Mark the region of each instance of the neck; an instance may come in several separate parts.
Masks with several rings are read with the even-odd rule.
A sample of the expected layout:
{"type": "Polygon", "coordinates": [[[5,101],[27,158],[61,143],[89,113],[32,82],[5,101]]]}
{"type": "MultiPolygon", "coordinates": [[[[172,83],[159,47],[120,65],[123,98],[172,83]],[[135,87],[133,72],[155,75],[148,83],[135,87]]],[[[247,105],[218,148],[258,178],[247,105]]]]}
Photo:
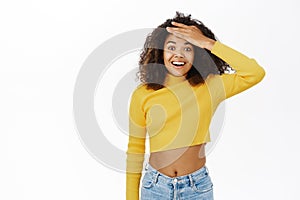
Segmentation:
{"type": "Polygon", "coordinates": [[[186,80],[185,76],[175,76],[169,73],[167,73],[164,84],[165,86],[169,86],[183,82],[186,80]]]}

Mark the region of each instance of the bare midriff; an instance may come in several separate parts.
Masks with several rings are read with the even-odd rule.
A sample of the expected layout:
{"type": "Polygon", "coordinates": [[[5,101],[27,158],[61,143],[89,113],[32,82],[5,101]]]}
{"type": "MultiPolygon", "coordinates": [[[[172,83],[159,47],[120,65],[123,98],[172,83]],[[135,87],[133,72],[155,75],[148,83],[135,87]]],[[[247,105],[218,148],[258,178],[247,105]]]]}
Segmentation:
{"type": "Polygon", "coordinates": [[[150,155],[149,162],[151,166],[163,174],[172,177],[176,177],[186,175],[191,173],[199,169],[204,166],[206,162],[205,151],[205,144],[198,145],[169,150],[165,151],[156,152],[152,152],[150,155]]]}

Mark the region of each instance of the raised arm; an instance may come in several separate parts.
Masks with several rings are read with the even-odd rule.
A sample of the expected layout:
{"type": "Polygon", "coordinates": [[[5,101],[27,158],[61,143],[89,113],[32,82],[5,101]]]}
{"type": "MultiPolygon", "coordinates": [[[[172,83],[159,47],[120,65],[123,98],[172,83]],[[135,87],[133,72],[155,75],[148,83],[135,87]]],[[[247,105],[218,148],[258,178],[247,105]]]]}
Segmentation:
{"type": "Polygon", "coordinates": [[[226,99],[245,90],[253,86],[262,80],[265,75],[265,71],[254,59],[250,58],[239,52],[217,41],[212,47],[211,52],[223,60],[231,66],[236,72],[232,74],[222,74],[221,76],[223,84],[225,91],[226,99]]]}
{"type": "Polygon", "coordinates": [[[175,22],[171,23],[177,27],[168,27],[167,31],[177,36],[182,38],[195,45],[201,48],[204,48],[211,51],[212,53],[226,62],[236,71],[232,74],[222,74],[221,76],[223,83],[223,87],[225,91],[225,98],[228,98],[245,90],[253,86],[262,80],[265,75],[264,69],[253,59],[249,58],[243,54],[225,45],[218,41],[214,41],[214,40],[205,36],[197,27],[193,26],[189,26],[175,22]]]}

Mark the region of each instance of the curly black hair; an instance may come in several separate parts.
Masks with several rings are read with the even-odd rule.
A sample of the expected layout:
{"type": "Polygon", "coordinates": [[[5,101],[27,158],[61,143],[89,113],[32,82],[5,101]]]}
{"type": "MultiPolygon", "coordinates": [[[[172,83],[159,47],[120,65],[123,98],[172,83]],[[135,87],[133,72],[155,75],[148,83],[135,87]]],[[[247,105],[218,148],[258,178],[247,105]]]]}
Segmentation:
{"type": "MultiPolygon", "coordinates": [[[[164,44],[165,40],[170,33],[166,31],[166,27],[175,27],[170,23],[173,21],[187,25],[191,25],[195,26],[206,36],[216,41],[215,34],[200,21],[196,19],[192,19],[190,14],[186,16],[183,13],[177,12],[176,13],[175,17],[171,19],[167,19],[164,23],[160,25],[151,32],[147,37],[142,51],[140,55],[139,66],[139,71],[137,72],[137,76],[141,82],[147,85],[147,89],[151,89],[156,90],[160,89],[164,87],[163,83],[168,72],[164,65],[163,54],[164,44]]],[[[230,66],[224,61],[213,54],[208,50],[193,45],[194,49],[194,61],[192,67],[187,74],[186,78],[192,86],[204,83],[209,74],[222,74],[230,69],[230,66]]]]}

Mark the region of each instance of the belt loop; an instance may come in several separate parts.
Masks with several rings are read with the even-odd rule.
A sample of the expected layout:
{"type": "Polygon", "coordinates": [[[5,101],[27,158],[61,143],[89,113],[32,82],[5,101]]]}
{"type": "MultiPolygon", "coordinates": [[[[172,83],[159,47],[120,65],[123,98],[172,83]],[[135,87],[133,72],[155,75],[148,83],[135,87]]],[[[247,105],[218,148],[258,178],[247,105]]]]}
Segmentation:
{"type": "Polygon", "coordinates": [[[205,165],[205,168],[207,172],[208,175],[209,173],[209,171],[207,167],[205,165]]]}
{"type": "Polygon", "coordinates": [[[149,166],[148,161],[145,165],[145,170],[148,170],[149,166]]]}
{"type": "Polygon", "coordinates": [[[194,185],[193,179],[191,174],[189,174],[190,186],[193,187],[194,185]]]}
{"type": "Polygon", "coordinates": [[[158,171],[155,175],[154,180],[155,184],[156,182],[157,184],[159,173],[158,171]]]}

